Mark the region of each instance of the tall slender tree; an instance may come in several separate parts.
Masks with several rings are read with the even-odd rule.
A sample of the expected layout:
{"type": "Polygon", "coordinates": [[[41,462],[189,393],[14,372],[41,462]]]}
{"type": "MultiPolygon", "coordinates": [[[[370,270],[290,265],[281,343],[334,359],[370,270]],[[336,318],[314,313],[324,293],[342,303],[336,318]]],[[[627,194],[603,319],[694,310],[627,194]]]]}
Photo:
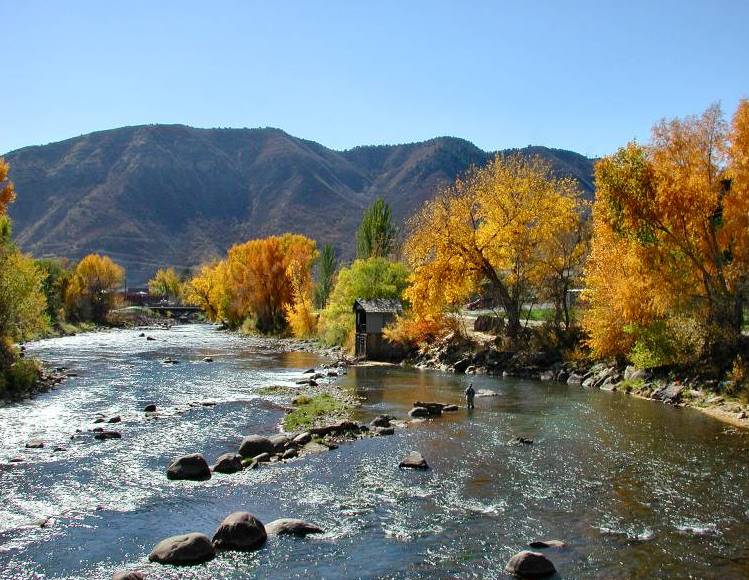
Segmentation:
{"type": "Polygon", "coordinates": [[[327,304],[328,299],[333,287],[333,281],[338,266],[338,262],[335,250],[331,244],[326,244],[322,249],[318,266],[317,279],[314,290],[315,306],[319,309],[324,308],[327,304]]]}
{"type": "Polygon", "coordinates": [[[391,207],[383,199],[379,198],[364,212],[357,233],[357,258],[366,259],[373,257],[388,257],[395,248],[396,229],[393,223],[391,207]]]}

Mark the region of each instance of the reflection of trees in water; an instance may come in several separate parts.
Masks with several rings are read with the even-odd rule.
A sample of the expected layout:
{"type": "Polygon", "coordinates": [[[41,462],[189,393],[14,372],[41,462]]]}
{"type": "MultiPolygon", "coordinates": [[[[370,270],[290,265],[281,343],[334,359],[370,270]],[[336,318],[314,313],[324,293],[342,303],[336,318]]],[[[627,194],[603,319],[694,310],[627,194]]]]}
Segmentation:
{"type": "Polygon", "coordinates": [[[427,371],[422,372],[392,366],[350,367],[347,377],[341,383],[346,388],[353,388],[356,395],[366,397],[368,405],[386,404],[410,409],[414,401],[434,401],[448,403],[462,403],[463,377],[427,371]]]}

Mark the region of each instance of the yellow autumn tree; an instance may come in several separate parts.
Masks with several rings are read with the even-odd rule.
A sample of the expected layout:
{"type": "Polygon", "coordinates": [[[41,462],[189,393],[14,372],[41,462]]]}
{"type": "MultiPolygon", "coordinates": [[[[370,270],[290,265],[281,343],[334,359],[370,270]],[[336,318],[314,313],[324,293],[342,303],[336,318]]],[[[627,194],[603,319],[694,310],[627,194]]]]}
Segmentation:
{"type": "Polygon", "coordinates": [[[105,321],[107,315],[115,303],[116,296],[115,291],[121,286],[124,276],[124,269],[108,257],[97,254],[88,254],[76,266],[65,294],[66,310],[79,320],[93,320],[99,322],[105,321]]]}
{"type": "Polygon", "coordinates": [[[652,365],[686,361],[700,355],[723,360],[738,348],[746,298],[749,267],[749,192],[747,174],[749,150],[749,101],[741,101],[730,127],[723,119],[719,106],[711,106],[700,116],[664,121],[654,127],[650,145],[632,143],[598,162],[595,169],[596,187],[595,219],[592,255],[587,268],[587,299],[592,308],[585,318],[592,348],[599,354],[634,354],[652,365]]]}
{"type": "Polygon", "coordinates": [[[220,261],[202,265],[196,274],[184,285],[184,298],[187,303],[200,307],[210,321],[217,322],[224,318],[227,298],[226,289],[226,265],[225,261],[220,261]]]}
{"type": "Polygon", "coordinates": [[[405,245],[405,256],[412,271],[411,284],[405,294],[413,308],[411,316],[426,320],[437,320],[448,306],[465,300],[482,287],[487,289],[504,309],[509,337],[516,337],[521,327],[522,308],[542,295],[544,282],[549,276],[549,265],[554,263],[551,253],[556,251],[550,240],[576,223],[580,202],[578,186],[574,179],[554,177],[549,164],[537,157],[529,159],[518,155],[498,156],[485,167],[471,169],[451,185],[440,190],[434,199],[427,201],[409,223],[410,233],[405,245]]]}
{"type": "Polygon", "coordinates": [[[183,283],[179,276],[176,272],[174,268],[162,268],[157,271],[148,283],[149,293],[154,296],[164,297],[173,302],[179,302],[183,294],[183,283]]]}
{"type": "Polygon", "coordinates": [[[309,338],[316,335],[317,331],[318,321],[314,308],[312,297],[312,286],[311,279],[306,275],[303,265],[298,262],[291,262],[287,274],[291,280],[292,296],[292,302],[284,306],[285,316],[293,335],[298,338],[309,338]]]}

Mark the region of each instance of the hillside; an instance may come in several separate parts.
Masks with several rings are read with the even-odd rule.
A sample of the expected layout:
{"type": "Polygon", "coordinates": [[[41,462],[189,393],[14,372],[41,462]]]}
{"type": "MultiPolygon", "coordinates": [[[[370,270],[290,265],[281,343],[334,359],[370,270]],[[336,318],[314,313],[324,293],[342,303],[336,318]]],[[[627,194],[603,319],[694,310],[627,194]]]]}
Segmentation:
{"type": "MultiPolygon", "coordinates": [[[[442,137],[423,142],[389,146],[364,146],[345,151],[334,151],[312,141],[297,138],[277,129],[200,129],[177,125],[146,125],[97,132],[48,145],[28,147],[5,154],[19,197],[11,209],[15,237],[20,246],[38,256],[52,255],[77,259],[92,251],[107,253],[127,267],[129,284],[143,283],[158,266],[171,265],[184,269],[221,254],[233,243],[288,230],[303,233],[322,243],[332,242],[343,257],[352,257],[354,232],[363,209],[380,195],[390,203],[398,220],[406,219],[442,182],[449,181],[472,164],[484,164],[492,155],[459,138],[442,137]]],[[[559,174],[576,176],[587,195],[592,193],[592,160],[574,152],[536,147],[519,150],[522,154],[537,154],[549,159],[559,174]]]]}

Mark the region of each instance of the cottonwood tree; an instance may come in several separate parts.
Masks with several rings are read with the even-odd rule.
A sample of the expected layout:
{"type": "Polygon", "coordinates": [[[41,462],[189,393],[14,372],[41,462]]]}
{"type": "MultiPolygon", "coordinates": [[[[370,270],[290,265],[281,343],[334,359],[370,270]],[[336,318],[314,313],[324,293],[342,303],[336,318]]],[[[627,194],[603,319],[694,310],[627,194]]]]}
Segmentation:
{"type": "Polygon", "coordinates": [[[179,302],[183,294],[183,283],[174,268],[162,268],[157,271],[148,283],[148,287],[150,295],[165,297],[174,302],[179,302]]]}
{"type": "Polygon", "coordinates": [[[730,126],[725,122],[718,106],[711,106],[700,116],[664,121],[654,127],[650,145],[631,143],[597,163],[593,247],[587,275],[587,298],[592,306],[586,321],[592,347],[599,353],[612,353],[637,344],[640,338],[652,341],[654,329],[662,328],[661,341],[668,343],[674,331],[696,322],[699,327],[700,354],[721,359],[739,347],[749,268],[749,101],[741,101],[730,126]]]}
{"type": "Polygon", "coordinates": [[[333,287],[333,282],[338,265],[338,261],[333,246],[327,243],[321,251],[318,266],[318,272],[317,279],[314,291],[315,302],[315,306],[320,309],[325,307],[333,287]]]}
{"type": "Polygon", "coordinates": [[[124,269],[109,257],[97,254],[88,254],[76,266],[66,290],[65,300],[68,311],[80,320],[93,320],[99,322],[103,322],[115,303],[115,292],[122,284],[124,277],[124,269]]]}
{"type": "Polygon", "coordinates": [[[574,179],[554,177],[548,163],[537,157],[529,159],[518,155],[498,156],[483,168],[472,168],[452,184],[440,190],[434,199],[427,201],[409,222],[410,233],[405,244],[405,255],[413,274],[406,295],[412,304],[414,316],[424,318],[437,316],[448,306],[464,301],[481,287],[487,288],[505,311],[508,337],[516,338],[520,330],[522,308],[539,295],[559,245],[550,242],[576,222],[580,201],[578,185],[574,179]]]}

